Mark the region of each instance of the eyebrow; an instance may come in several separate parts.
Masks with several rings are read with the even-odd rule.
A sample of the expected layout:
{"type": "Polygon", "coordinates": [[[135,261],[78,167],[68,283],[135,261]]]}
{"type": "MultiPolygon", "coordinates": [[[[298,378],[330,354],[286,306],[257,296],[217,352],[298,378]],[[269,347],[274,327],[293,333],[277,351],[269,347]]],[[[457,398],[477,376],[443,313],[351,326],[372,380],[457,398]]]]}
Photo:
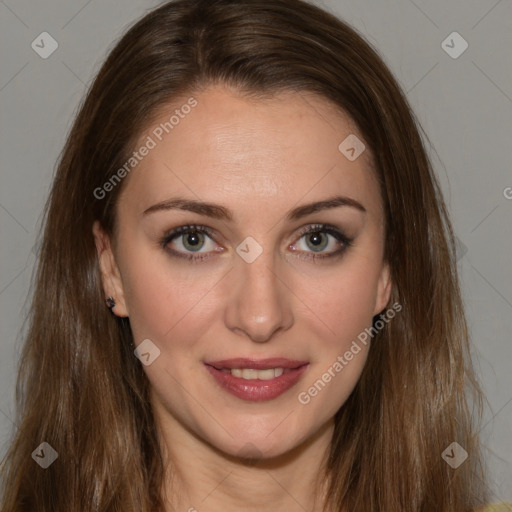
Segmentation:
{"type": "MultiPolygon", "coordinates": [[[[199,201],[190,199],[174,198],[156,204],[144,210],[143,215],[161,211],[166,211],[175,209],[193,212],[206,216],[221,220],[232,221],[234,217],[232,211],[221,205],[213,203],[199,201]]],[[[344,206],[352,207],[366,214],[366,208],[360,203],[354,199],[344,196],[335,196],[328,199],[299,206],[291,210],[286,216],[286,221],[294,221],[302,218],[308,215],[321,211],[344,206]]]]}

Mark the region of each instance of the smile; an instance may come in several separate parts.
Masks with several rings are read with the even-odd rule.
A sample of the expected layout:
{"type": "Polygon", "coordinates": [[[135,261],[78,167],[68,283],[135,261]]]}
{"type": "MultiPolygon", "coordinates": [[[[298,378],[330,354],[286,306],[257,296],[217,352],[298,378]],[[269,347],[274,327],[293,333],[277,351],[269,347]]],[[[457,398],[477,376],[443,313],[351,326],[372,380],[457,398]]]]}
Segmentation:
{"type": "Polygon", "coordinates": [[[298,382],[309,366],[308,361],[296,361],[279,358],[261,360],[235,359],[205,363],[205,367],[223,391],[226,391],[235,396],[246,401],[267,401],[276,398],[287,391],[298,382]]]}

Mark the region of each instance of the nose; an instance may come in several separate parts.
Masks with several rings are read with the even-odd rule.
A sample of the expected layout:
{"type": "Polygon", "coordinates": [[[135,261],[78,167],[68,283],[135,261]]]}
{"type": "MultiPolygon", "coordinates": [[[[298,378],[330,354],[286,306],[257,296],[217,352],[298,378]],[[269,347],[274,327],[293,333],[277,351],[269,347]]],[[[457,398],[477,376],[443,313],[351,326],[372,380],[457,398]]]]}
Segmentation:
{"type": "Polygon", "coordinates": [[[248,263],[240,257],[235,263],[235,267],[231,273],[230,293],[225,312],[225,322],[227,327],[234,332],[241,333],[255,342],[261,343],[269,341],[279,331],[286,331],[293,325],[294,321],[291,305],[293,294],[286,285],[275,264],[273,255],[264,251],[254,262],[248,263]]]}

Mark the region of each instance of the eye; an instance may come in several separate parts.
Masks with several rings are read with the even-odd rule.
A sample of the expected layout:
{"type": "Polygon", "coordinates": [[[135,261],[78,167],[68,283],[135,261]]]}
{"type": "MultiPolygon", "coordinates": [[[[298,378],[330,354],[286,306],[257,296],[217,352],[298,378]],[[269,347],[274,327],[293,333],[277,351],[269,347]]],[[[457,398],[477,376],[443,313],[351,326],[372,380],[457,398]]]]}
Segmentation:
{"type": "Polygon", "coordinates": [[[211,229],[204,226],[190,225],[185,225],[174,229],[165,235],[161,241],[162,247],[167,249],[172,255],[192,260],[203,260],[210,258],[210,252],[215,251],[216,246],[212,238],[213,234],[211,229]]]}
{"type": "MultiPolygon", "coordinates": [[[[353,239],[346,236],[337,227],[326,224],[317,224],[308,226],[300,231],[298,242],[289,246],[292,251],[297,253],[298,257],[311,260],[323,259],[341,255],[352,244],[353,239]]],[[[159,244],[173,256],[190,260],[194,262],[209,259],[213,252],[220,252],[224,249],[216,245],[213,239],[213,231],[206,226],[192,225],[184,225],[176,228],[165,234],[159,244]]]]}
{"type": "Polygon", "coordinates": [[[353,243],[353,238],[349,238],[336,227],[326,224],[309,225],[299,233],[299,241],[289,247],[294,251],[306,252],[306,255],[299,256],[306,259],[324,259],[340,255],[353,243]]]}

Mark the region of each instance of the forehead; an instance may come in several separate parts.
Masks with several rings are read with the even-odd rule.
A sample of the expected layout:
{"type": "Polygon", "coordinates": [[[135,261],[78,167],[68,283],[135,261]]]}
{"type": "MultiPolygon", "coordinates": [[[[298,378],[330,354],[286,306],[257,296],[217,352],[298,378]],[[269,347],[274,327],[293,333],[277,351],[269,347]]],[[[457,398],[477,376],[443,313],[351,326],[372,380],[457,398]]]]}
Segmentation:
{"type": "Polygon", "coordinates": [[[222,198],[234,208],[263,208],[268,205],[297,203],[302,198],[314,199],[337,193],[350,194],[356,199],[370,203],[369,209],[380,207],[380,198],[373,170],[373,160],[368,146],[353,162],[346,157],[344,140],[365,142],[353,121],[330,102],[310,93],[283,92],[264,99],[250,98],[225,87],[218,86],[184,97],[161,109],[140,136],[135,149],[145,146],[151,147],[127,178],[122,195],[139,209],[149,206],[147,202],[157,202],[178,195],[196,199],[217,201],[222,198]]]}

